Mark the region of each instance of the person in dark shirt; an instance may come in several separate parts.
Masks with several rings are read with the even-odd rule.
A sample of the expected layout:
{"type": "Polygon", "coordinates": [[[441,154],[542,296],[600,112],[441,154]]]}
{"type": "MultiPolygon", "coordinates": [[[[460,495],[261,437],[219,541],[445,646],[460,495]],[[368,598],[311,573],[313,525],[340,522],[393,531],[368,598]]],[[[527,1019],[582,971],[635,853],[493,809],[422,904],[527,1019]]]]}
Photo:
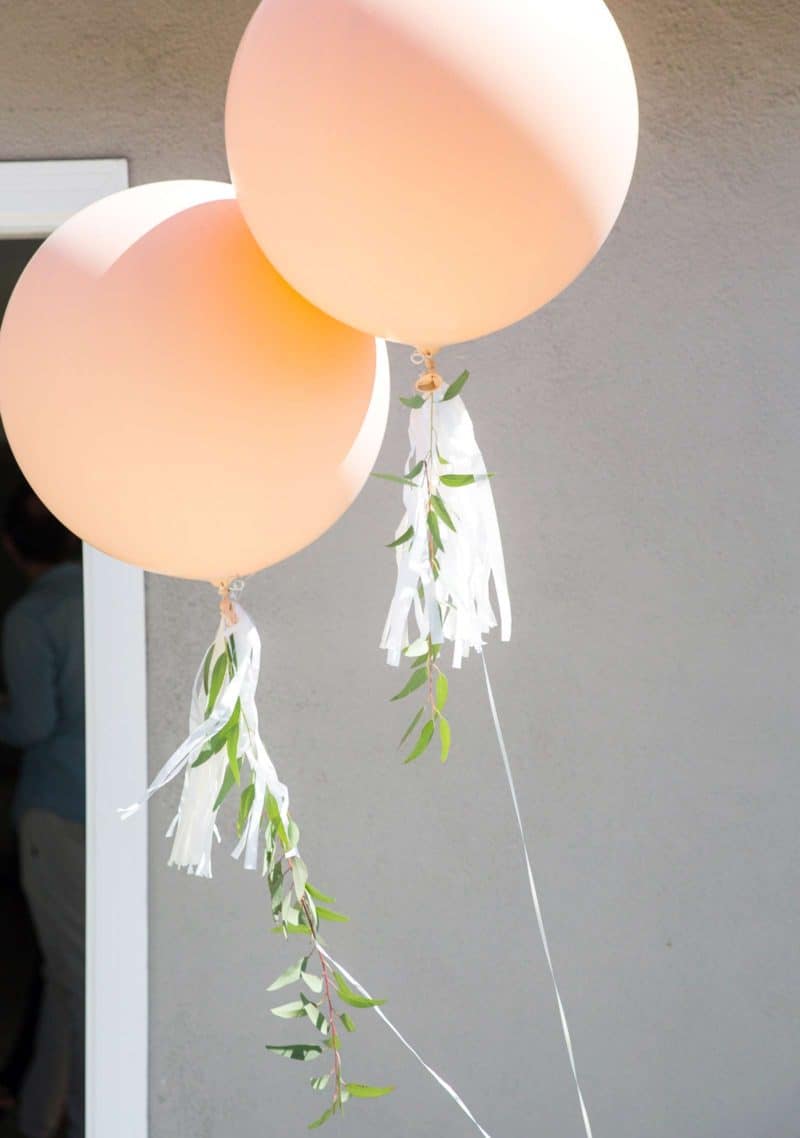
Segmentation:
{"type": "Polygon", "coordinates": [[[23,750],[22,765],[13,808],[19,839],[22,884],[31,911],[44,962],[44,990],[33,1059],[22,1083],[16,1124],[26,1138],[53,1138],[67,1102],[68,1138],[84,1138],[85,742],[82,578],[79,543],[26,485],[11,499],[5,520],[4,541],[7,550],[29,581],[28,590],[6,615],[1,644],[8,694],[0,709],[0,740],[23,750]]]}

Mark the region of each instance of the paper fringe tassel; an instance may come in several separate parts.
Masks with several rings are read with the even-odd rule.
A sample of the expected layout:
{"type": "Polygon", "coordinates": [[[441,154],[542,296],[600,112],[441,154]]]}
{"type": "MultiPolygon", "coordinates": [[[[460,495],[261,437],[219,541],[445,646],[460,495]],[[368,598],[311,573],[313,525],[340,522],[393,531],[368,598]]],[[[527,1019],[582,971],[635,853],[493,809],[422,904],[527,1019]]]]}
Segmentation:
{"type": "Polygon", "coordinates": [[[404,648],[417,638],[408,633],[412,611],[419,638],[430,636],[433,643],[453,642],[453,667],[458,668],[471,650],[480,651],[487,633],[498,625],[489,591],[492,577],[498,602],[502,640],[507,641],[511,634],[511,610],[499,527],[487,469],[475,438],[473,424],[460,395],[444,401],[445,383],[418,408],[412,409],[409,422],[410,451],[406,469],[411,471],[420,460],[431,462],[432,491],[441,497],[457,531],[442,530],[444,549],[439,555],[439,577],[434,580],[429,558],[427,516],[428,488],[424,471],[415,481],[417,486],[403,485],[404,514],[395,534],[396,539],[413,526],[413,539],[397,548],[397,582],[381,640],[389,665],[398,666],[404,648]],[[475,483],[450,488],[440,480],[447,473],[473,474],[475,483]],[[431,418],[433,413],[433,449],[431,445],[431,418]]]}
{"type": "Polygon", "coordinates": [[[142,801],[119,812],[125,819],[139,810],[153,794],[184,771],[184,784],[177,813],[167,832],[173,841],[169,863],[201,877],[212,877],[211,853],[214,841],[221,841],[216,822],[218,810],[215,805],[222,786],[228,764],[227,747],[223,747],[200,766],[192,766],[201,750],[226,725],[240,700],[239,731],[236,751],[241,770],[249,766],[255,791],[253,802],[241,837],[231,855],[237,859],[243,855],[246,869],[257,868],[260,826],[267,790],[277,802],[284,824],[288,824],[289,795],[286,786],[280,781],[260,736],[255,696],[260,670],[261,644],[258,632],[249,616],[238,603],[231,602],[235,623],[229,624],[222,618],[215,640],[198,671],[193,687],[188,736],[168,759],[150,785],[142,801]],[[206,716],[206,678],[213,673],[216,661],[226,653],[236,663],[231,673],[227,673],[212,710],[206,716]]]}

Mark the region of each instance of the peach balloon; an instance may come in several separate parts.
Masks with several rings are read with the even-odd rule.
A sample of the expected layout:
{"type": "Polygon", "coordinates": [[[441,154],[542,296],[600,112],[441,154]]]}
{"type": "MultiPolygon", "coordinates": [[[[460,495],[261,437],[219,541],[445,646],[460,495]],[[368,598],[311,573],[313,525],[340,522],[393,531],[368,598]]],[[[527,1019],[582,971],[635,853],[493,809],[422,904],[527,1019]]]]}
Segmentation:
{"type": "Polygon", "coordinates": [[[11,298],[0,334],[0,409],[12,451],[36,491],[58,517],[85,540],[109,554],[156,572],[212,580],[247,574],[278,561],[309,544],[338,519],[360,491],[381,445],[388,409],[388,374],[385,346],[318,311],[283,281],[251,238],[229,184],[201,181],[175,181],[137,187],[101,200],[72,217],[44,243],[25,270],[11,298]]]}
{"type": "Polygon", "coordinates": [[[614,19],[599,0],[263,0],[248,26],[235,59],[227,95],[226,138],[230,170],[246,220],[273,264],[300,293],[340,320],[370,333],[427,348],[474,338],[518,320],[555,296],[583,269],[605,240],[620,210],[632,176],[639,130],[636,86],[628,54],[614,19]]]}

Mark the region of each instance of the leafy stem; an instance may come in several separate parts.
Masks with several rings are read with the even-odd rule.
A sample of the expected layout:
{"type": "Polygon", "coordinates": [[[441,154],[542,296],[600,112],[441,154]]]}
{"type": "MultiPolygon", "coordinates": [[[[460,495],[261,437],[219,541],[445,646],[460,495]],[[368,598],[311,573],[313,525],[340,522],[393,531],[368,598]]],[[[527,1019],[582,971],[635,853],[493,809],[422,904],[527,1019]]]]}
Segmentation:
{"type": "MultiPolygon", "coordinates": [[[[267,989],[272,992],[296,983],[301,986],[296,999],[271,1009],[276,1018],[308,1020],[318,1034],[314,1043],[267,1044],[269,1052],[297,1061],[311,1061],[331,1050],[332,1064],[329,1073],[311,1079],[312,1089],[322,1091],[332,1082],[332,1096],[328,1108],[309,1126],[315,1130],[344,1107],[350,1098],[378,1098],[394,1088],[344,1082],[342,1069],[340,1025],[347,1033],[355,1030],[355,1023],[341,1005],[367,1009],[382,1003],[354,993],[326,958],[318,928],[322,921],[341,923],[349,918],[331,908],[335,900],[315,888],[308,879],[308,870],[298,851],[300,829],[272,794],[267,792],[258,825],[264,837],[263,874],[269,887],[273,931],[288,936],[298,934],[311,938],[310,950],[276,979],[267,989]],[[315,958],[320,971],[316,972],[310,966],[315,958]]],[[[225,748],[227,760],[214,809],[218,809],[235,784],[240,786],[240,800],[236,826],[240,837],[252,822],[256,793],[255,782],[243,783],[240,762],[255,746],[251,728],[238,699],[226,722],[200,751],[193,765],[205,763],[225,748]],[[239,724],[245,727],[240,741],[239,724]]],[[[239,667],[233,637],[227,634],[223,644],[217,641],[207,653],[202,672],[207,715],[213,711],[223,693],[226,678],[232,680],[239,667]]]]}
{"type": "Polygon", "coordinates": [[[332,1105],[334,1109],[341,1109],[343,1105],[343,1093],[342,1070],[339,1043],[339,1037],[336,1026],[336,1011],[331,993],[330,976],[328,965],[324,955],[321,951],[316,930],[316,923],[308,902],[308,898],[304,895],[300,903],[306,918],[320,966],[321,971],[330,1032],[330,1042],[333,1053],[333,1071],[335,1083],[332,1105]]]}
{"type": "MultiPolygon", "coordinates": [[[[423,505],[426,529],[425,549],[427,553],[428,573],[425,584],[421,578],[416,586],[421,607],[437,605],[440,628],[452,607],[451,601],[443,608],[436,595],[436,584],[440,576],[446,540],[446,531],[456,532],[456,525],[440,491],[441,487],[453,488],[474,483],[475,477],[471,474],[442,473],[440,468],[449,466],[449,462],[439,451],[436,424],[437,403],[435,389],[400,400],[414,412],[420,411],[428,402],[429,424],[427,453],[402,475],[377,475],[419,489],[424,488],[425,499],[423,505]],[[421,473],[423,477],[422,488],[416,480],[421,473]]],[[[411,663],[411,676],[402,690],[391,698],[395,701],[404,698],[425,685],[425,700],[400,741],[401,747],[417,728],[427,713],[411,750],[404,761],[408,763],[414,761],[426,751],[438,730],[441,762],[445,762],[449,754],[451,739],[450,724],[443,712],[448,695],[448,680],[437,661],[443,645],[434,642],[429,621],[427,634],[408,646],[404,653],[411,663]]],[[[440,402],[445,403],[459,394],[468,378],[466,370],[445,389],[440,402]]],[[[390,548],[405,547],[414,540],[414,526],[410,526],[389,544],[390,548]]]]}

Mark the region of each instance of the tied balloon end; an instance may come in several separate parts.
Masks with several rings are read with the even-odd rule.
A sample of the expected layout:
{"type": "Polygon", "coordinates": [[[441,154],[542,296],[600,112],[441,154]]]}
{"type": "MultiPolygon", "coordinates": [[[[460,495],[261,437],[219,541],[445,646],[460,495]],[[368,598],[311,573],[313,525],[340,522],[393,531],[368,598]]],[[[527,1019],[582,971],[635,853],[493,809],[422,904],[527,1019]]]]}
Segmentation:
{"type": "Polygon", "coordinates": [[[411,355],[412,362],[425,365],[425,369],[418,377],[415,384],[415,390],[423,396],[429,395],[441,388],[443,381],[441,374],[436,370],[435,355],[434,350],[418,349],[411,355]]]}
{"type": "Polygon", "coordinates": [[[230,627],[237,623],[238,617],[237,609],[238,609],[237,601],[246,583],[244,578],[234,577],[221,580],[215,584],[220,598],[219,603],[220,615],[226,626],[230,627]]]}

